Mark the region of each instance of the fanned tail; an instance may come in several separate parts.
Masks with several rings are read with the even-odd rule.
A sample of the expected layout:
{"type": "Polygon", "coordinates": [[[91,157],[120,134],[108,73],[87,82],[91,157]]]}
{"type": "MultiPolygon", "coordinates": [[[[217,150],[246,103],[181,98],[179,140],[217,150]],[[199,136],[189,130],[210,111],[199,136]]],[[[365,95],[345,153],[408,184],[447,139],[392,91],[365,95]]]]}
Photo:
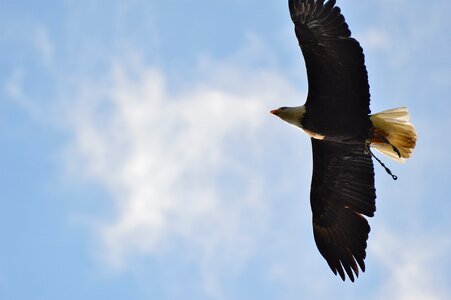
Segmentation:
{"type": "Polygon", "coordinates": [[[374,114],[369,117],[374,127],[374,132],[371,141],[371,146],[391,158],[399,162],[403,162],[412,155],[412,152],[416,144],[417,137],[415,129],[412,123],[410,123],[410,116],[406,107],[399,107],[374,114]]]}

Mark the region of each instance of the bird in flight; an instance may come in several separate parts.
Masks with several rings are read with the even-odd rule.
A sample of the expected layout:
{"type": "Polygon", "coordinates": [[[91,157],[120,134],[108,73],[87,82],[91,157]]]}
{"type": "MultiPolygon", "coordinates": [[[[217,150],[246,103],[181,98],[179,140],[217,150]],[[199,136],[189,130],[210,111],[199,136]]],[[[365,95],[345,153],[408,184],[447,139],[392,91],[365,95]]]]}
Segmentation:
{"type": "Polygon", "coordinates": [[[352,282],[359,274],[359,267],[364,273],[367,242],[370,227],[365,216],[372,217],[376,209],[375,202],[376,197],[372,156],[376,159],[394,179],[398,178],[372,153],[371,147],[400,162],[410,157],[416,143],[416,133],[406,107],[402,107],[371,114],[369,106],[370,96],[367,71],[364,62],[364,54],[359,42],[353,38],[346,22],[335,0],[289,0],[289,8],[295,31],[306,65],[308,84],[308,95],[304,105],[295,107],[281,107],[270,112],[293,126],[303,129],[311,138],[313,157],[313,171],[310,195],[312,213],[314,238],[318,249],[335,275],[339,274],[343,281],[348,276],[352,282]]]}

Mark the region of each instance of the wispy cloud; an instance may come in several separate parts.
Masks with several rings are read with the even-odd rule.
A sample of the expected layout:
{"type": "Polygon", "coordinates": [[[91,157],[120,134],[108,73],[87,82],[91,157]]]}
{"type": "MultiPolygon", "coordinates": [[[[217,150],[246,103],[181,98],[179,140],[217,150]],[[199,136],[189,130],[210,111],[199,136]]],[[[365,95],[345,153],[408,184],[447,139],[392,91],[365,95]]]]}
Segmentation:
{"type": "MultiPolygon", "coordinates": [[[[252,166],[259,158],[247,158],[249,165],[242,161],[243,153],[257,153],[262,144],[256,137],[262,134],[270,115],[271,102],[282,97],[290,99],[298,93],[278,72],[254,71],[203,61],[202,70],[211,70],[200,80],[178,92],[167,90],[165,73],[151,66],[133,68],[119,63],[113,68],[107,80],[83,86],[76,105],[72,112],[75,139],[68,154],[71,167],[107,188],[112,195],[116,212],[111,220],[98,221],[97,231],[102,241],[102,258],[113,268],[126,268],[132,257],[161,253],[178,241],[184,245],[186,255],[197,259],[209,275],[211,265],[231,263],[238,264],[251,253],[266,221],[267,205],[263,200],[262,174],[253,171],[252,166]]],[[[205,275],[205,290],[213,295],[216,285],[213,277],[205,275]]]]}
{"type": "Polygon", "coordinates": [[[423,232],[417,235],[394,233],[386,229],[377,231],[380,232],[374,238],[371,245],[372,254],[376,255],[377,259],[386,270],[385,282],[378,295],[379,299],[396,299],[400,300],[415,299],[449,299],[451,296],[451,292],[447,283],[448,279],[440,275],[446,267],[442,264],[447,261],[448,252],[451,245],[451,239],[446,236],[437,235],[433,234],[427,235],[423,232]]]}

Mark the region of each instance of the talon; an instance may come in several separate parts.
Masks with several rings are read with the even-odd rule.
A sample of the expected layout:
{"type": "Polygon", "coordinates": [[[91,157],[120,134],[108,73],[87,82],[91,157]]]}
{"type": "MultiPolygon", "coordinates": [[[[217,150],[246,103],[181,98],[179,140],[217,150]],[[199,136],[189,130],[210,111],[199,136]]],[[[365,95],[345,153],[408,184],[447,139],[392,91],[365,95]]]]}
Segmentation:
{"type": "Polygon", "coordinates": [[[371,142],[368,138],[365,142],[365,147],[364,154],[366,154],[366,155],[370,153],[369,149],[371,142]]]}

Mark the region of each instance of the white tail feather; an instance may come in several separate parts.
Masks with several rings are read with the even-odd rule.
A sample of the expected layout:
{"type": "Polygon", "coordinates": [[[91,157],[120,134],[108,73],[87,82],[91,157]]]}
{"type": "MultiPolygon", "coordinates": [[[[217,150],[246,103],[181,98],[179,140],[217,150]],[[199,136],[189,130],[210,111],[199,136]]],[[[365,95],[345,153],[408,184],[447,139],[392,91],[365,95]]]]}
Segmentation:
{"type": "Polygon", "coordinates": [[[410,116],[406,107],[401,107],[384,111],[371,115],[370,118],[373,124],[375,133],[371,141],[371,146],[391,158],[399,162],[404,162],[405,159],[410,157],[414,148],[415,148],[417,138],[414,126],[410,121],[410,116]],[[395,151],[394,147],[398,150],[399,154],[395,151]]]}

